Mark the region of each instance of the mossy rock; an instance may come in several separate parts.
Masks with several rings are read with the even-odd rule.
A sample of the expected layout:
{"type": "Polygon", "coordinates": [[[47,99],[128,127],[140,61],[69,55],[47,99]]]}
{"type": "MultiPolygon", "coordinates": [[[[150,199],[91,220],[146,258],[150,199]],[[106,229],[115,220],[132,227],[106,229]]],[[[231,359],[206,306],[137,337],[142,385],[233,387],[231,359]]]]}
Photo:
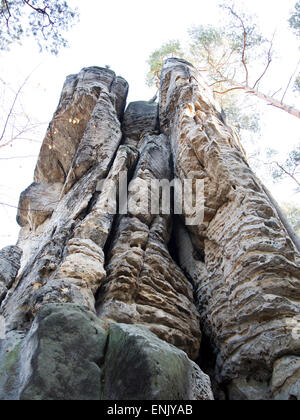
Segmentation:
{"type": "Polygon", "coordinates": [[[209,378],[201,372],[199,367],[189,359],[186,353],[160,339],[143,326],[119,324],[111,324],[110,329],[109,341],[104,368],[105,381],[102,399],[107,400],[174,400],[213,399],[209,378]]]}
{"type": "Polygon", "coordinates": [[[15,400],[18,398],[19,386],[19,361],[22,341],[24,337],[24,334],[16,332],[11,332],[5,340],[0,340],[0,400],[15,400]]]}

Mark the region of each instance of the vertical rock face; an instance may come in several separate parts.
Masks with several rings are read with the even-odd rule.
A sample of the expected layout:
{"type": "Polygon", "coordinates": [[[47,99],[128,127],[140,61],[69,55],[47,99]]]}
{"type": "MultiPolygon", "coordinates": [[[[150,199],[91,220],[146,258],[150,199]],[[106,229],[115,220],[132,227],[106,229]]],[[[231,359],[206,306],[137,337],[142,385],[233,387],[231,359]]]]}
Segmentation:
{"type": "Polygon", "coordinates": [[[171,180],[173,171],[171,156],[168,139],[164,135],[152,136],[147,134],[143,136],[140,151],[140,157],[133,178],[128,198],[129,204],[129,211],[127,215],[118,219],[112,239],[111,247],[108,253],[106,281],[100,291],[97,308],[100,318],[108,317],[118,322],[141,323],[147,326],[160,337],[186,351],[191,358],[196,359],[199,353],[200,337],[199,316],[193,301],[193,288],[182,271],[172,259],[168,249],[172,226],[171,215],[151,215],[151,209],[132,211],[130,205],[135,187],[140,186],[142,180],[160,179],[171,180]]]}
{"type": "Polygon", "coordinates": [[[22,254],[21,249],[16,246],[12,246],[4,248],[0,252],[0,303],[2,302],[10,288],[11,288],[14,282],[20,268],[20,261],[22,254]]]}
{"type": "MultiPolygon", "coordinates": [[[[90,309],[94,310],[94,295],[105,276],[103,251],[93,236],[97,236],[97,232],[83,232],[86,224],[91,222],[85,219],[91,210],[101,212],[101,196],[97,189],[99,181],[113,175],[113,171],[131,164],[132,156],[131,150],[118,150],[122,137],[120,118],[124,110],[128,87],[126,82],[107,69],[91,68],[82,70],[78,75],[67,78],[58,108],[50,125],[43,144],[35,172],[35,183],[21,195],[18,220],[22,227],[19,243],[23,251],[22,267],[13,295],[2,307],[9,328],[21,328],[28,327],[42,305],[49,302],[68,302],[86,306],[90,309]]],[[[106,227],[106,235],[108,236],[111,220],[106,227]]]]}
{"type": "MultiPolygon", "coordinates": [[[[293,356],[293,365],[297,366],[300,354],[300,335],[295,332],[295,322],[299,314],[300,278],[299,256],[265,190],[250,169],[242,149],[233,131],[224,125],[218,107],[200,76],[188,63],[170,59],[164,66],[161,84],[160,120],[164,133],[169,136],[173,151],[176,174],[181,178],[193,176],[205,180],[205,208],[203,224],[183,233],[178,232],[178,239],[181,264],[193,279],[197,292],[198,305],[204,332],[209,337],[216,356],[216,366],[215,375],[218,382],[226,385],[229,397],[233,399],[262,399],[273,398],[281,394],[277,388],[279,375],[282,383],[299,384],[299,369],[293,368],[286,369],[287,360],[293,356]],[[198,251],[203,258],[199,260],[192,259],[192,250],[198,251]]],[[[282,395],[293,397],[300,398],[297,386],[286,387],[282,395]]]]}
{"type": "Polygon", "coordinates": [[[17,246],[0,251],[0,315],[6,319],[6,340],[0,340],[0,399],[50,400],[69,399],[119,400],[132,399],[206,400],[213,398],[209,377],[201,371],[200,366],[211,376],[217,398],[226,396],[230,399],[300,399],[300,339],[299,318],[300,278],[299,255],[283,224],[271,198],[249,167],[241,145],[233,129],[226,125],[210,91],[194,68],[183,60],[169,59],[163,67],[159,105],[142,101],[129,104],[124,114],[128,86],[125,80],[115,75],[111,70],[93,67],[67,78],[57,110],[47,132],[36,168],[34,182],[21,196],[17,220],[22,228],[17,246]],[[173,207],[172,191],[164,195],[174,178],[178,181],[192,180],[192,193],[196,193],[196,180],[202,180],[204,187],[204,219],[192,227],[188,221],[190,214],[184,205],[180,216],[173,207]],[[148,185],[156,186],[159,207],[154,207],[148,185]],[[170,208],[164,208],[167,196],[170,208]]]}

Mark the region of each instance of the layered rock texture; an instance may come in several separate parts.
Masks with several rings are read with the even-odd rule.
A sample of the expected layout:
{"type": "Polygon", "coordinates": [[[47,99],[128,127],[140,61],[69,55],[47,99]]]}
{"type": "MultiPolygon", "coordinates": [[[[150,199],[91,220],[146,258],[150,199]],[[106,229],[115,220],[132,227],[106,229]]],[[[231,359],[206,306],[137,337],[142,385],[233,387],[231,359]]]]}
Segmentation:
{"type": "Polygon", "coordinates": [[[180,59],[168,59],[163,67],[159,104],[139,101],[126,105],[128,83],[108,69],[93,67],[67,78],[58,107],[45,137],[35,172],[34,183],[21,195],[17,220],[22,228],[17,246],[0,250],[0,315],[6,319],[6,340],[0,340],[0,400],[209,400],[216,399],[249,400],[300,399],[300,255],[296,236],[292,235],[274,200],[249,167],[244,151],[234,130],[223,121],[222,113],[210,90],[192,65],[180,59]],[[202,219],[196,224],[189,223],[191,214],[184,205],[182,215],[175,208],[187,198],[170,193],[171,210],[166,212],[163,202],[163,188],[157,188],[162,200],[154,212],[146,184],[166,185],[176,178],[177,182],[191,180],[191,194],[195,197],[197,180],[203,183],[202,219]]]}

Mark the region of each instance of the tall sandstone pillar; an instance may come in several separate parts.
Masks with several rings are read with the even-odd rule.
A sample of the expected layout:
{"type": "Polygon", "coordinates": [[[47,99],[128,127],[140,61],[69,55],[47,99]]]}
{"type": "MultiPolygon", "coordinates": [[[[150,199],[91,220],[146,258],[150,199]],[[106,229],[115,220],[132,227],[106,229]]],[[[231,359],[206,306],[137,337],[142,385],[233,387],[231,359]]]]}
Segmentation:
{"type": "Polygon", "coordinates": [[[161,129],[170,139],[176,176],[180,178],[198,177],[205,181],[205,211],[203,224],[189,229],[179,227],[176,232],[181,266],[194,283],[203,331],[209,340],[216,360],[213,374],[230,399],[300,399],[300,336],[299,332],[300,296],[300,254],[287,232],[274,201],[251,170],[239,141],[233,130],[224,123],[221,112],[209,89],[194,67],[183,61],[171,59],[165,63],[161,83],[160,116],[161,129]]]}
{"type": "Polygon", "coordinates": [[[162,71],[160,103],[135,102],[126,107],[128,83],[110,70],[96,67],[83,69],[79,74],[67,78],[57,110],[48,128],[35,171],[34,183],[21,194],[17,219],[22,229],[17,246],[0,251],[0,314],[6,325],[6,338],[0,337],[0,400],[91,400],[210,400],[216,398],[241,399],[300,399],[300,331],[298,327],[300,308],[300,257],[297,237],[289,234],[290,230],[272,197],[250,169],[244,151],[234,130],[226,124],[210,90],[192,65],[183,60],[168,59],[162,71]],[[204,221],[194,227],[187,224],[188,214],[153,214],[150,205],[146,210],[108,211],[107,203],[124,187],[120,175],[126,173],[128,183],[128,204],[133,201],[144,182],[200,179],[204,181],[204,221]]]}

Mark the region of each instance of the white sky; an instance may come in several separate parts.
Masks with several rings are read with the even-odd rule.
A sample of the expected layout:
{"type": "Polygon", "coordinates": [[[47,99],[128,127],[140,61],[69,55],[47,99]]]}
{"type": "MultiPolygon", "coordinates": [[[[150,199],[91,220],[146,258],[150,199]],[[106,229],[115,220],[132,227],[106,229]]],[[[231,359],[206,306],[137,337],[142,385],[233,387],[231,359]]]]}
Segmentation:
{"type": "MultiPolygon", "coordinates": [[[[34,168],[41,143],[48,124],[57,105],[63,83],[67,74],[76,73],[82,68],[93,65],[103,66],[108,65],[119,75],[123,76],[130,84],[129,100],[150,99],[155,93],[145,85],[147,66],[146,62],[151,52],[170,39],[186,40],[188,28],[194,25],[205,24],[218,24],[221,19],[221,12],[216,6],[218,2],[214,0],[190,0],[185,2],[176,0],[152,0],[148,2],[141,0],[114,1],[84,0],[69,0],[70,5],[78,5],[81,17],[80,23],[67,34],[70,45],[69,49],[62,50],[57,58],[44,53],[40,54],[34,43],[27,41],[21,46],[14,46],[9,53],[0,53],[0,77],[17,89],[28,74],[35,70],[22,92],[22,100],[25,110],[32,118],[45,123],[32,138],[32,142],[24,140],[16,142],[10,148],[0,149],[0,201],[17,207],[19,195],[32,181],[34,168]],[[15,160],[15,156],[29,156],[34,157],[15,160]]],[[[297,62],[299,55],[298,44],[296,39],[288,28],[287,20],[297,0],[253,0],[246,5],[257,14],[259,23],[265,32],[270,35],[277,28],[277,49],[279,56],[267,79],[267,84],[275,91],[286,84],[297,62]]],[[[295,118],[262,103],[264,114],[262,133],[259,139],[263,144],[285,153],[300,140],[300,121],[295,118]]],[[[15,221],[16,209],[6,206],[0,205],[0,247],[15,243],[19,229],[15,221]]],[[[292,192],[288,185],[279,188],[269,184],[278,201],[300,200],[292,192]]],[[[293,102],[299,108],[294,97],[287,96],[286,102],[293,102]]]]}

